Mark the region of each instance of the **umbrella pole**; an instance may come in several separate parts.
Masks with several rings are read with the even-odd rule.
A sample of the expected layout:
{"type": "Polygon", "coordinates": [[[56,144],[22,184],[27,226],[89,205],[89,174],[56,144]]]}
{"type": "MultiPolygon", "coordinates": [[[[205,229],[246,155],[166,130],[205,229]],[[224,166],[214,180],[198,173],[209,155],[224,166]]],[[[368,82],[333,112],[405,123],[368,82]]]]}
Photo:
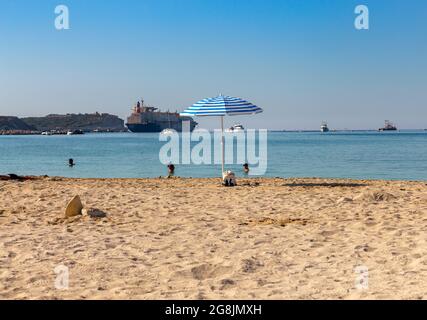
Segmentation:
{"type": "Polygon", "coordinates": [[[221,116],[221,143],[222,167],[222,176],[224,172],[225,154],[225,149],[224,132],[224,116],[221,116]]]}

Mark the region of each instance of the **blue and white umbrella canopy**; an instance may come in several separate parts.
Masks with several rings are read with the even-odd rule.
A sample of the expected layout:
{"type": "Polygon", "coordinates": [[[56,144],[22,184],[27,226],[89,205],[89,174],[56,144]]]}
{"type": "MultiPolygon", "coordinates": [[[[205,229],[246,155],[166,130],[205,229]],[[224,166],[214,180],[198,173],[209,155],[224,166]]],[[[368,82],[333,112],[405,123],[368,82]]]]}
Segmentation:
{"type": "Polygon", "coordinates": [[[223,176],[225,171],[224,168],[225,161],[224,156],[225,151],[224,148],[224,123],[223,118],[228,115],[232,116],[239,115],[246,115],[255,114],[263,112],[263,109],[243,99],[229,96],[223,96],[222,94],[216,97],[203,99],[193,105],[180,114],[182,116],[188,116],[192,117],[197,116],[217,116],[221,118],[221,131],[222,135],[221,139],[222,149],[221,147],[222,155],[222,170],[223,176]]]}
{"type": "Polygon", "coordinates": [[[201,100],[185,110],[185,111],[179,114],[182,116],[215,116],[238,115],[244,115],[261,113],[263,110],[259,107],[243,99],[234,97],[220,95],[212,98],[208,98],[201,100]]]}

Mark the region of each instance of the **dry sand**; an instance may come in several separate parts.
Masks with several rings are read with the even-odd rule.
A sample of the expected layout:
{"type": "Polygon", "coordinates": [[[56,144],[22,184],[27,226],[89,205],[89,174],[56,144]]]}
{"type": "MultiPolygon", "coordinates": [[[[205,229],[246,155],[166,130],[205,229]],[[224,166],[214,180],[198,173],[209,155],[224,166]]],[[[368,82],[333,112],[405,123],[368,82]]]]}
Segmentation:
{"type": "Polygon", "coordinates": [[[323,179],[257,179],[239,180],[240,186],[233,188],[222,187],[217,179],[76,179],[46,178],[41,180],[21,182],[0,182],[0,298],[5,299],[293,299],[399,299],[427,299],[427,186],[425,182],[362,181],[323,179]],[[76,194],[80,195],[85,206],[97,208],[107,213],[107,218],[94,219],[87,216],[62,220],[66,204],[76,194]],[[63,291],[55,288],[56,268],[59,264],[69,267],[69,289],[63,291]],[[368,267],[368,286],[355,286],[357,275],[355,267],[368,267]]]}

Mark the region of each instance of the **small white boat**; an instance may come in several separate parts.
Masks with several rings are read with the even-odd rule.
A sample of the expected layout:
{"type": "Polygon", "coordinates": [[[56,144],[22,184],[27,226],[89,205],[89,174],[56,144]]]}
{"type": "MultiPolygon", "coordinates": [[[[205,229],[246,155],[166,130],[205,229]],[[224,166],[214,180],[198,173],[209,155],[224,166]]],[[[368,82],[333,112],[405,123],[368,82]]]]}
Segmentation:
{"type": "Polygon", "coordinates": [[[174,133],[175,131],[175,130],[168,128],[166,129],[163,130],[163,132],[162,130],[160,134],[163,135],[170,135],[174,133]]]}
{"type": "Polygon", "coordinates": [[[225,130],[225,132],[230,133],[240,132],[244,132],[245,130],[243,126],[244,125],[238,124],[236,124],[234,125],[228,129],[225,130]]]}
{"type": "Polygon", "coordinates": [[[45,131],[40,134],[42,135],[48,136],[52,135],[52,132],[48,131],[45,131]]]}
{"type": "Polygon", "coordinates": [[[326,122],[323,122],[321,125],[321,132],[328,132],[330,131],[326,122]]]}
{"type": "Polygon", "coordinates": [[[67,133],[67,135],[81,135],[85,133],[81,130],[78,129],[73,131],[69,130],[67,133]]]}

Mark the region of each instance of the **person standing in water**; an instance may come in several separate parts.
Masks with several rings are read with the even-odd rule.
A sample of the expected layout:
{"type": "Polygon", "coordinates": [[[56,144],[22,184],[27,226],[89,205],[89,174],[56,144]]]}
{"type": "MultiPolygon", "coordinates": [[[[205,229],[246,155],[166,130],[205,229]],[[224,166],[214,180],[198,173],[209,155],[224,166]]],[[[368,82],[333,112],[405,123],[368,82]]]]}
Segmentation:
{"type": "Polygon", "coordinates": [[[75,163],[73,159],[71,157],[68,162],[69,166],[70,167],[76,166],[75,165],[75,163]]]}
{"type": "Polygon", "coordinates": [[[172,163],[167,166],[168,168],[168,172],[169,176],[173,176],[175,171],[175,167],[172,163]]]}
{"type": "Polygon", "coordinates": [[[249,171],[249,167],[248,163],[245,163],[243,166],[243,170],[245,174],[248,174],[250,170],[249,171]]]}

